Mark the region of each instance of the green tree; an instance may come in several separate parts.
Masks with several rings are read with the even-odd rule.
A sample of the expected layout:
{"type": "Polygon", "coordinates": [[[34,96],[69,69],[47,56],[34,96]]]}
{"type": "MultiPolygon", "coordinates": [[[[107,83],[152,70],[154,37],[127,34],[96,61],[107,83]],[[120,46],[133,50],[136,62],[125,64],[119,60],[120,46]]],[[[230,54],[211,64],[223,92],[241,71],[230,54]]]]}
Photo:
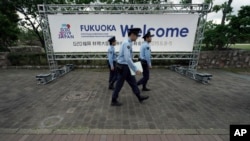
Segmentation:
{"type": "MultiPolygon", "coordinates": [[[[21,45],[36,45],[41,46],[41,44],[35,33],[34,33],[32,29],[23,29],[23,27],[20,31],[19,35],[18,36],[19,41],[18,44],[21,45]]],[[[41,32],[43,31],[39,31],[41,32]]],[[[39,33],[41,34],[43,33],[39,33]]]]}
{"type": "Polygon", "coordinates": [[[217,12],[221,10],[222,10],[222,16],[221,25],[225,25],[226,18],[228,15],[229,14],[232,12],[233,8],[231,6],[233,0],[227,0],[229,1],[225,2],[221,5],[216,5],[213,7],[213,11],[217,12]]]}
{"type": "Polygon", "coordinates": [[[47,0],[47,3],[51,4],[49,3],[60,4],[91,4],[89,3],[96,1],[94,0],[47,0]]]}
{"type": "Polygon", "coordinates": [[[28,30],[32,29],[32,31],[37,37],[41,43],[43,47],[45,47],[44,42],[43,36],[42,32],[40,32],[41,30],[39,18],[37,6],[37,4],[43,4],[44,0],[14,0],[16,1],[11,1],[11,4],[14,6],[16,11],[20,13],[24,18],[21,19],[20,24],[22,27],[27,29],[28,30]]]}
{"type": "Polygon", "coordinates": [[[41,43],[44,48],[45,46],[42,32],[41,31],[41,24],[39,20],[40,17],[39,16],[37,5],[46,3],[47,4],[81,4],[85,3],[87,4],[94,1],[95,0],[17,0],[13,0],[9,2],[15,7],[15,10],[19,12],[24,18],[20,21],[20,25],[27,29],[28,30],[32,29],[32,30],[37,37],[41,43]]]}
{"type": "Polygon", "coordinates": [[[242,6],[240,10],[239,9],[238,14],[230,17],[230,21],[228,25],[231,29],[234,29],[234,36],[233,40],[237,41],[238,42],[249,42],[250,40],[250,6],[242,6]]]}
{"type": "Polygon", "coordinates": [[[237,31],[233,28],[227,25],[215,24],[211,22],[213,21],[208,21],[206,25],[206,29],[204,33],[205,38],[204,38],[203,42],[205,45],[206,50],[211,50],[216,49],[220,50],[227,49],[231,45],[236,43],[236,39],[237,31]]]}
{"type": "Polygon", "coordinates": [[[115,1],[111,0],[100,0],[100,2],[106,3],[111,4],[109,3],[120,4],[160,4],[162,2],[166,2],[169,0],[113,0],[115,1]]]}
{"type": "Polygon", "coordinates": [[[208,49],[211,49],[216,48],[220,50],[225,49],[238,42],[249,42],[250,38],[250,6],[242,6],[237,15],[229,16],[227,17],[230,23],[226,24],[213,24],[212,21],[207,22],[204,35],[205,35],[205,39],[203,41],[206,46],[204,46],[208,49]]]}
{"type": "Polygon", "coordinates": [[[0,49],[1,51],[5,51],[9,49],[7,48],[12,45],[17,41],[18,37],[19,30],[18,26],[18,22],[19,20],[18,16],[15,11],[15,9],[7,0],[4,0],[0,1],[0,49]]]}
{"type": "Polygon", "coordinates": [[[206,28],[204,35],[205,37],[204,42],[206,46],[206,48],[215,48],[221,50],[225,48],[228,48],[231,44],[235,44],[236,43],[236,39],[237,31],[233,28],[227,24],[226,25],[226,20],[229,20],[234,18],[230,15],[233,9],[231,6],[233,0],[229,0],[220,5],[216,5],[213,7],[213,11],[216,12],[222,11],[222,17],[221,24],[217,25],[218,24],[213,24],[212,22],[208,22],[206,28]]]}
{"type": "Polygon", "coordinates": [[[180,3],[183,4],[188,4],[192,3],[192,0],[181,0],[180,3]]]}
{"type": "MultiPolygon", "coordinates": [[[[180,4],[188,4],[192,3],[192,0],[180,0],[180,4]]],[[[212,0],[204,0],[204,3],[212,3],[214,1],[212,0]]]]}

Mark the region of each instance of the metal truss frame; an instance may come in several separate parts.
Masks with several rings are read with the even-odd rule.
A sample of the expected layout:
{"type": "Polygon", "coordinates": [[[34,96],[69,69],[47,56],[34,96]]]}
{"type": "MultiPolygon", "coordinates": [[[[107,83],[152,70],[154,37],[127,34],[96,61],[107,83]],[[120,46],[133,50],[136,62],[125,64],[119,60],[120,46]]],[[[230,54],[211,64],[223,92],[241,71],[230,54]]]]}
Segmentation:
{"type": "MultiPolygon", "coordinates": [[[[41,25],[44,38],[45,46],[45,50],[47,55],[47,59],[49,67],[50,70],[54,70],[58,68],[57,61],[55,61],[54,51],[51,37],[51,33],[50,33],[48,17],[46,13],[40,13],[40,10],[42,9],[39,9],[40,19],[40,21],[41,25]]],[[[38,8],[42,8],[39,6],[38,6],[38,8]]]]}
{"type": "MultiPolygon", "coordinates": [[[[188,69],[192,72],[196,72],[198,63],[201,45],[203,37],[204,30],[207,14],[211,9],[211,4],[74,4],[76,5],[68,4],[42,4],[38,6],[38,10],[41,17],[41,23],[44,36],[45,43],[48,62],[50,71],[54,72],[53,71],[58,69],[57,61],[60,60],[103,60],[107,58],[105,53],[97,52],[93,52],[85,53],[87,52],[79,53],[55,53],[53,50],[53,46],[49,27],[48,16],[46,15],[53,14],[167,14],[172,13],[199,14],[199,18],[195,38],[193,50],[192,52],[176,52],[172,53],[166,52],[152,53],[152,60],[189,60],[189,65],[188,69]]],[[[139,54],[136,52],[135,56],[139,54]]]]}
{"type": "Polygon", "coordinates": [[[196,70],[200,51],[201,42],[203,38],[204,27],[206,20],[207,13],[210,11],[210,4],[78,4],[74,5],[68,4],[43,4],[38,6],[39,13],[41,16],[41,20],[45,43],[47,56],[50,70],[57,69],[57,60],[78,60],[76,59],[82,60],[86,59],[91,60],[91,59],[96,60],[101,60],[106,59],[106,53],[54,53],[53,50],[52,40],[50,35],[49,24],[47,15],[50,14],[59,14],[57,13],[64,14],[158,14],[179,13],[185,13],[190,14],[197,13],[200,15],[199,20],[195,41],[193,52],[189,53],[169,53],[165,52],[159,53],[152,53],[152,59],[159,60],[165,59],[190,60],[189,68],[196,70]]]}
{"type": "Polygon", "coordinates": [[[189,70],[194,71],[198,70],[197,69],[199,59],[200,55],[201,45],[202,45],[202,41],[204,38],[204,34],[205,26],[207,19],[207,14],[203,13],[202,13],[199,18],[198,23],[197,29],[195,37],[194,45],[192,54],[192,58],[189,63],[189,70]]]}
{"type": "Polygon", "coordinates": [[[209,10],[210,5],[208,4],[74,4],[76,5],[68,4],[44,4],[42,5],[38,5],[39,13],[42,14],[59,14],[57,13],[66,14],[158,14],[177,13],[205,13],[209,12],[210,8],[209,10]]]}
{"type": "MultiPolygon", "coordinates": [[[[92,52],[88,52],[90,53],[84,52],[86,53],[55,53],[54,56],[55,60],[90,60],[107,60],[107,53],[105,52],[96,52],[98,53],[92,52]]],[[[153,60],[167,60],[165,59],[172,60],[192,60],[193,54],[192,52],[185,52],[179,53],[181,52],[173,53],[162,53],[158,52],[160,53],[152,53],[151,55],[153,60]]],[[[138,55],[139,57],[139,53],[137,51],[135,54],[134,52],[135,59],[138,55]]]]}

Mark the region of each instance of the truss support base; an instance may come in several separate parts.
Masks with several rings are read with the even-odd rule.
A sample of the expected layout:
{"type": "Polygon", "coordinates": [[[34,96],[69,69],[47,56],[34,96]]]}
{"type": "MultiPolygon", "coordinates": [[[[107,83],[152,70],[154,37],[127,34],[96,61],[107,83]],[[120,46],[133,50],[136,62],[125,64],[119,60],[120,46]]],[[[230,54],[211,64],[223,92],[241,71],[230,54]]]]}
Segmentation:
{"type": "Polygon", "coordinates": [[[197,72],[196,70],[191,70],[187,67],[185,67],[178,65],[171,65],[169,68],[169,69],[185,76],[190,78],[194,80],[202,83],[203,84],[208,84],[211,79],[212,81],[212,74],[206,73],[197,72]]]}
{"type": "Polygon", "coordinates": [[[75,66],[72,64],[66,64],[65,66],[59,69],[52,70],[50,73],[44,74],[40,74],[36,76],[37,84],[45,84],[43,85],[47,84],[52,81],[68,73],[73,70],[74,70],[75,66]]]}

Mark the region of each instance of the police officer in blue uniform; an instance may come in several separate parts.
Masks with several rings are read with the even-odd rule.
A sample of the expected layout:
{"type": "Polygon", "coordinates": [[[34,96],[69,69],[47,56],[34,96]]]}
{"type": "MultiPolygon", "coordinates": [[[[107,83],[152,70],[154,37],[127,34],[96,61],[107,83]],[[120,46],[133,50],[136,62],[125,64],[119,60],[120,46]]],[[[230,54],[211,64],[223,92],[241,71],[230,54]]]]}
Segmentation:
{"type": "Polygon", "coordinates": [[[141,85],[142,84],[143,88],[142,86],[142,91],[149,91],[151,90],[146,87],[146,86],[149,79],[149,69],[152,68],[151,61],[151,49],[149,44],[152,40],[153,34],[152,36],[150,32],[148,32],[142,37],[144,38],[144,42],[141,47],[140,50],[140,59],[139,59],[141,62],[143,69],[143,76],[137,83],[137,85],[141,85]]]}
{"type": "Polygon", "coordinates": [[[115,88],[113,92],[112,97],[111,106],[121,106],[122,104],[117,100],[119,95],[119,93],[123,85],[125,80],[126,80],[132,89],[133,93],[135,94],[138,99],[139,102],[141,102],[149,98],[148,96],[142,96],[140,93],[140,91],[136,83],[136,81],[135,76],[132,76],[130,72],[130,68],[137,74],[141,74],[141,70],[140,72],[133,63],[133,57],[132,42],[137,40],[138,36],[139,36],[139,32],[141,32],[141,29],[139,28],[133,28],[128,30],[128,39],[124,40],[120,48],[118,57],[117,58],[117,67],[118,77],[115,88]]]}
{"type": "Polygon", "coordinates": [[[115,67],[116,65],[116,58],[115,47],[114,47],[116,44],[116,39],[114,35],[113,37],[112,37],[108,40],[110,44],[110,47],[108,49],[108,55],[107,53],[108,59],[108,66],[110,70],[109,81],[109,89],[114,89],[114,84],[117,79],[117,75],[115,67]]]}

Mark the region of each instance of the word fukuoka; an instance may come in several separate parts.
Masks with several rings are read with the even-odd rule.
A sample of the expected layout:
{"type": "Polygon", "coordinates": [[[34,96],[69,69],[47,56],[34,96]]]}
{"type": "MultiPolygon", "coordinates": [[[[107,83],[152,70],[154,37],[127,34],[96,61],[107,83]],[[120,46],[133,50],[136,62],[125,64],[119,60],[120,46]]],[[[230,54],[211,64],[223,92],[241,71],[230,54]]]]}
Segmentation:
{"type": "MultiPolygon", "coordinates": [[[[144,23],[142,30],[143,36],[146,32],[150,31],[154,36],[161,37],[181,37],[183,38],[188,36],[189,30],[187,27],[180,28],[176,27],[169,27],[165,28],[161,27],[159,28],[147,27],[146,23],[145,25],[144,23]]],[[[81,32],[107,32],[117,31],[115,25],[80,25],[81,32]]],[[[129,27],[128,25],[122,26],[124,25],[120,25],[121,32],[123,37],[125,37],[127,32],[129,28],[133,28],[133,25],[132,25],[129,27]]]]}

